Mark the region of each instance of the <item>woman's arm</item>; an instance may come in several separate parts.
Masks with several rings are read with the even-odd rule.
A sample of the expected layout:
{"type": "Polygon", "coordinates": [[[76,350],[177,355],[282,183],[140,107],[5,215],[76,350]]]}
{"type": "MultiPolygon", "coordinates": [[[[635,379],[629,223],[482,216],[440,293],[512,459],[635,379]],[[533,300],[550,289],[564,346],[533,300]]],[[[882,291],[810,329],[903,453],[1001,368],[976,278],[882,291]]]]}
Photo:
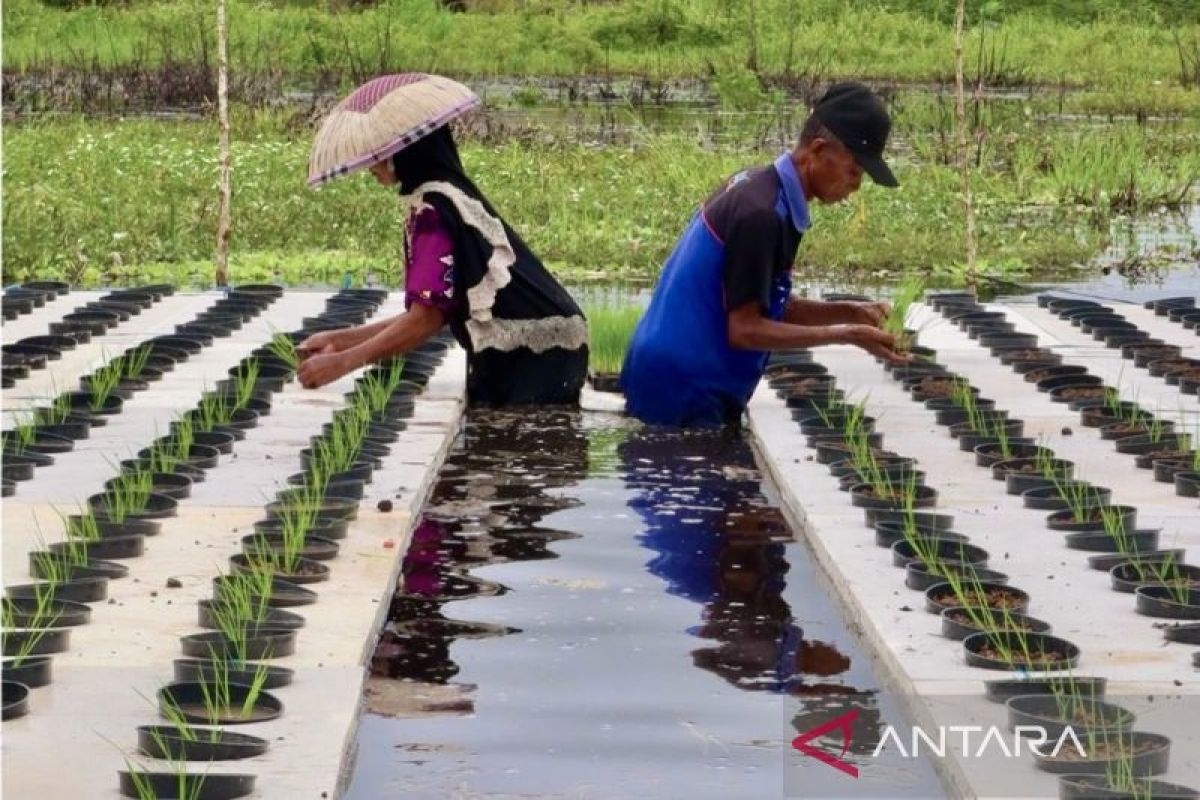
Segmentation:
{"type": "Polygon", "coordinates": [[[342,352],[366,341],[386,328],[397,320],[399,316],[388,319],[384,319],[368,324],[348,328],[318,332],[296,345],[302,359],[314,355],[342,352]]]}
{"type": "Polygon", "coordinates": [[[793,325],[816,326],[844,324],[861,324],[879,327],[888,312],[888,305],[882,302],[872,303],[865,303],[846,301],[820,301],[791,296],[787,303],[783,321],[793,325]]]}
{"type": "Polygon", "coordinates": [[[409,310],[390,320],[364,327],[375,328],[376,332],[372,336],[341,352],[324,353],[307,357],[298,370],[299,381],[307,388],[316,388],[331,382],[364,365],[391,356],[411,351],[427,340],[445,324],[445,314],[440,310],[430,306],[414,303],[409,310]]]}

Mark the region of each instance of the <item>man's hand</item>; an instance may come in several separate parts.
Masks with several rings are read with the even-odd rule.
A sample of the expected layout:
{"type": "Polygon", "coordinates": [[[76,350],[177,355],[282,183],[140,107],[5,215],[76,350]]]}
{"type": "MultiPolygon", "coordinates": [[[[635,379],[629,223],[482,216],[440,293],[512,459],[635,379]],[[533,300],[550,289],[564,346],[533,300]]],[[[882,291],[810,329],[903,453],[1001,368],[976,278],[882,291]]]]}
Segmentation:
{"type": "Polygon", "coordinates": [[[305,339],[297,345],[297,351],[302,361],[316,355],[336,353],[343,349],[340,345],[339,335],[342,331],[332,330],[319,332],[305,339]]]}
{"type": "Polygon", "coordinates": [[[891,311],[890,303],[881,301],[876,302],[859,302],[854,304],[858,323],[871,326],[879,329],[891,311]]]}
{"type": "Polygon", "coordinates": [[[858,346],[871,354],[894,364],[905,364],[911,362],[911,357],[896,351],[897,346],[896,337],[869,325],[850,325],[845,327],[844,343],[858,346]]]}
{"type": "Polygon", "coordinates": [[[314,389],[329,383],[352,371],[357,365],[343,353],[322,353],[308,355],[301,364],[297,374],[300,382],[305,388],[314,389]]]}

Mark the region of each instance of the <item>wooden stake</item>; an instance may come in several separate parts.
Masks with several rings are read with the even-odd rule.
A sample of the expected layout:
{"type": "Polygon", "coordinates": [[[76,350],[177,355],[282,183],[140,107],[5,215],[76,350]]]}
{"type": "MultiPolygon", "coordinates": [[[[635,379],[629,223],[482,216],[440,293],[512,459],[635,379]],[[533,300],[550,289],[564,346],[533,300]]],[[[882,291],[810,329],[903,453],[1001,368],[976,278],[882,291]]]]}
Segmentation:
{"type": "Polygon", "coordinates": [[[972,192],[971,170],[967,137],[967,126],[965,105],[964,62],[963,47],[965,15],[965,0],[957,0],[955,23],[956,118],[956,124],[958,165],[962,180],[962,191],[966,225],[965,233],[966,247],[966,283],[969,288],[974,289],[976,285],[977,251],[978,246],[972,192]]]}
{"type": "Polygon", "coordinates": [[[228,286],[228,255],[231,236],[231,168],[228,90],[227,31],[225,0],[217,0],[217,44],[219,151],[219,204],[215,262],[215,282],[217,286],[228,286]]]}

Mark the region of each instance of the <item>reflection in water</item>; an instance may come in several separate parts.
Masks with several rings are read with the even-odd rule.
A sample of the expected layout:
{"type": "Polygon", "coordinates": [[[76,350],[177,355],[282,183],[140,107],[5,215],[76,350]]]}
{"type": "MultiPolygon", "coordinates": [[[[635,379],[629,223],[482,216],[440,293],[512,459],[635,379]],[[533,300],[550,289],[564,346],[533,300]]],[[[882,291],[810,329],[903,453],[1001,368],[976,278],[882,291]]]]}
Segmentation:
{"type": "MultiPolygon", "coordinates": [[[[488,796],[684,797],[779,796],[790,769],[816,794],[830,794],[839,774],[822,765],[789,756],[792,737],[852,708],[859,710],[850,755],[860,754],[879,736],[880,714],[874,693],[852,687],[872,679],[861,662],[844,651],[848,641],[823,593],[808,586],[788,587],[789,568],[809,577],[812,569],[778,509],[766,498],[752,450],[738,433],[656,431],[613,416],[553,412],[471,412],[412,537],[387,623],[372,659],[368,714],[360,728],[359,761],[347,797],[449,797],[464,787],[488,796]],[[396,755],[415,746],[440,754],[417,767],[396,755]],[[420,722],[446,714],[473,714],[470,720],[422,728],[420,722]],[[380,728],[388,717],[406,717],[401,729],[380,728]],[[808,637],[797,616],[822,634],[808,637]]],[[[815,744],[839,754],[842,743],[819,739],[815,744]]]]}

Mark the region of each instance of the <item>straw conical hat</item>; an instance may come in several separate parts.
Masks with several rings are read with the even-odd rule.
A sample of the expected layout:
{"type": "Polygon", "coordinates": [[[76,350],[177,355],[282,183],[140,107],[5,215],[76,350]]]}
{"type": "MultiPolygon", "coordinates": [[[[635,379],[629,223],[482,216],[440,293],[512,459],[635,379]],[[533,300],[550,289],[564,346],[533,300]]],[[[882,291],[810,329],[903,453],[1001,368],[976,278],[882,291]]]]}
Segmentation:
{"type": "Polygon", "coordinates": [[[477,106],[480,101],[477,95],[462,84],[444,77],[420,73],[406,73],[381,76],[363,84],[337,105],[324,120],[315,139],[309,163],[308,186],[314,187],[322,183],[367,167],[388,157],[477,106]]]}

